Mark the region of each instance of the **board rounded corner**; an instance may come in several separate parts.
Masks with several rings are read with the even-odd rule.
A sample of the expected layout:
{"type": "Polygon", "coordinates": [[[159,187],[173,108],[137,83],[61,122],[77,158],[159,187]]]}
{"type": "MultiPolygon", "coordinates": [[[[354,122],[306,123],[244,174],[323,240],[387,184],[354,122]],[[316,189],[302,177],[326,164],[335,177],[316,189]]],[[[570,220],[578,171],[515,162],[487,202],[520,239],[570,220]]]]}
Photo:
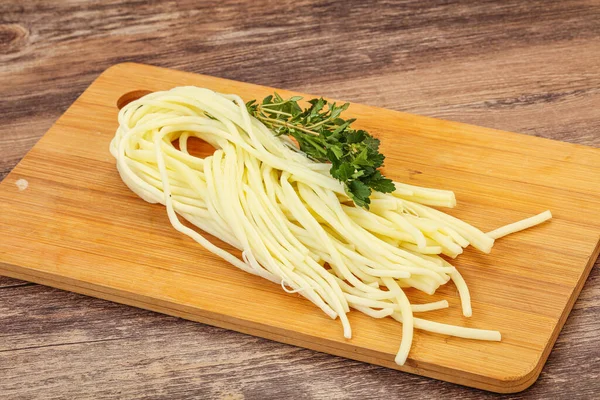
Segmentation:
{"type": "Polygon", "coordinates": [[[495,387],[502,389],[500,390],[492,390],[499,393],[510,394],[522,392],[526,390],[536,382],[540,375],[545,361],[541,358],[540,359],[521,371],[506,375],[498,378],[495,387]]]}

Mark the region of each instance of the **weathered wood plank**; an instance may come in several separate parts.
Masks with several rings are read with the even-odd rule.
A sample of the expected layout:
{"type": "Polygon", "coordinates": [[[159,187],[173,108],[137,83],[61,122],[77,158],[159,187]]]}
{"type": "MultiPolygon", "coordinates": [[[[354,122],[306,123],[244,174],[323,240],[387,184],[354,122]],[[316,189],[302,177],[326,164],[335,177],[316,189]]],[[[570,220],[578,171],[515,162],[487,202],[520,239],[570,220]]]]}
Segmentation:
{"type": "Polygon", "coordinates": [[[30,285],[34,285],[33,284],[25,281],[20,280],[2,276],[0,276],[0,289],[10,288],[18,286],[30,285]]]}

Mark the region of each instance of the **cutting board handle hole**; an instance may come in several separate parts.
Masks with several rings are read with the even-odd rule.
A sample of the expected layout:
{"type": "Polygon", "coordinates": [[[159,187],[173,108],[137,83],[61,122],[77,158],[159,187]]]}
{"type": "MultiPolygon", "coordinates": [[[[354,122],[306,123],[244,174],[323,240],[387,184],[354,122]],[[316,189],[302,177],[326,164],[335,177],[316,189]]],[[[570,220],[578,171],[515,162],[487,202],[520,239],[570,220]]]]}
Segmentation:
{"type": "MultiPolygon", "coordinates": [[[[216,149],[215,147],[203,140],[192,135],[187,139],[187,150],[190,155],[202,158],[206,158],[214,153],[216,149]]],[[[126,93],[119,97],[117,101],[117,106],[119,110],[126,106],[128,104],[148,94],[152,93],[152,91],[146,90],[135,90],[126,93]]],[[[180,149],[178,140],[174,140],[173,144],[178,150],[180,149]]]]}
{"type": "Polygon", "coordinates": [[[119,110],[126,106],[128,104],[148,94],[152,93],[152,91],[146,90],[136,90],[123,94],[117,101],[117,106],[119,110]]]}
{"type": "MultiPolygon", "coordinates": [[[[212,155],[217,149],[207,142],[199,138],[192,135],[188,138],[187,143],[187,150],[189,154],[195,157],[202,158],[202,159],[212,155]]],[[[176,149],[180,150],[179,142],[180,141],[176,140],[172,142],[176,149]]]]}

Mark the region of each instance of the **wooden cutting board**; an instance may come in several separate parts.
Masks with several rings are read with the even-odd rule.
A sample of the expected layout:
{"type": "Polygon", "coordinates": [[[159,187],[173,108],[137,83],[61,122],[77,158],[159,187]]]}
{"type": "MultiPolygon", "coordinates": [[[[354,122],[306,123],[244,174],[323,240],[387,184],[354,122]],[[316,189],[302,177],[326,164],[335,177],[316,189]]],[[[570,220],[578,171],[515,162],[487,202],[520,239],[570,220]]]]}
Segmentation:
{"type": "MultiPolygon", "coordinates": [[[[272,88],[125,62],[106,70],[76,101],[0,185],[0,274],[156,311],[357,360],[497,392],[517,392],[531,385],[537,378],[598,254],[600,234],[600,150],[571,144],[353,104],[347,114],[358,118],[357,124],[382,139],[382,152],[387,155],[385,174],[405,183],[454,190],[460,205],[449,212],[487,231],[550,208],[555,218],[544,225],[498,240],[490,256],[469,249],[454,262],[470,286],[473,303],[473,318],[462,317],[456,288],[449,283],[431,297],[408,291],[414,302],[447,299],[452,307],[426,314],[430,320],[466,326],[500,330],[502,342],[480,342],[417,331],[408,362],[401,368],[392,361],[401,339],[401,325],[391,319],[375,320],[354,311],[350,315],[354,336],[350,341],[343,338],[341,326],[300,296],[283,292],[279,286],[243,272],[212,255],[170,226],[163,206],[148,204],[129,191],[120,179],[108,147],[117,126],[117,99],[134,90],[164,90],[181,85],[203,86],[220,92],[240,94],[245,100],[267,96],[272,88]],[[16,182],[24,178],[29,185],[20,191],[16,182]]],[[[297,94],[280,90],[283,95],[297,94]]]]}

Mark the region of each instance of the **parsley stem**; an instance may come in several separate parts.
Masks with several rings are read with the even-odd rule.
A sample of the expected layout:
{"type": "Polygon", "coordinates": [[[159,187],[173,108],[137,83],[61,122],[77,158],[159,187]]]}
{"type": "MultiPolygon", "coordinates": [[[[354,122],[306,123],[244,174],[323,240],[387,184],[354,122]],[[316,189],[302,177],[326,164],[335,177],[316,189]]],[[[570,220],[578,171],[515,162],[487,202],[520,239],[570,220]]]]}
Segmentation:
{"type": "Polygon", "coordinates": [[[313,135],[318,136],[318,133],[304,128],[299,126],[294,125],[280,120],[269,118],[268,117],[256,116],[263,121],[269,122],[273,125],[284,126],[293,129],[297,130],[313,135]]]}
{"type": "Polygon", "coordinates": [[[329,122],[329,117],[328,119],[322,120],[322,121],[312,125],[308,126],[307,129],[312,129],[319,126],[324,124],[328,122],[329,122]]]}
{"type": "Polygon", "coordinates": [[[282,105],[288,102],[286,101],[282,101],[284,102],[272,103],[268,103],[260,105],[258,106],[261,107],[265,105],[270,106],[275,106],[282,105]]]}
{"type": "MultiPolygon", "coordinates": [[[[311,137],[306,137],[305,140],[312,144],[316,150],[324,156],[327,154],[327,150],[320,145],[320,144],[315,142],[311,137]]],[[[326,161],[326,159],[318,159],[318,161],[326,161]]]]}
{"type": "Polygon", "coordinates": [[[261,106],[260,109],[260,110],[264,112],[277,114],[281,115],[285,115],[291,117],[292,117],[292,114],[280,111],[274,110],[267,108],[265,108],[261,106]]]}

